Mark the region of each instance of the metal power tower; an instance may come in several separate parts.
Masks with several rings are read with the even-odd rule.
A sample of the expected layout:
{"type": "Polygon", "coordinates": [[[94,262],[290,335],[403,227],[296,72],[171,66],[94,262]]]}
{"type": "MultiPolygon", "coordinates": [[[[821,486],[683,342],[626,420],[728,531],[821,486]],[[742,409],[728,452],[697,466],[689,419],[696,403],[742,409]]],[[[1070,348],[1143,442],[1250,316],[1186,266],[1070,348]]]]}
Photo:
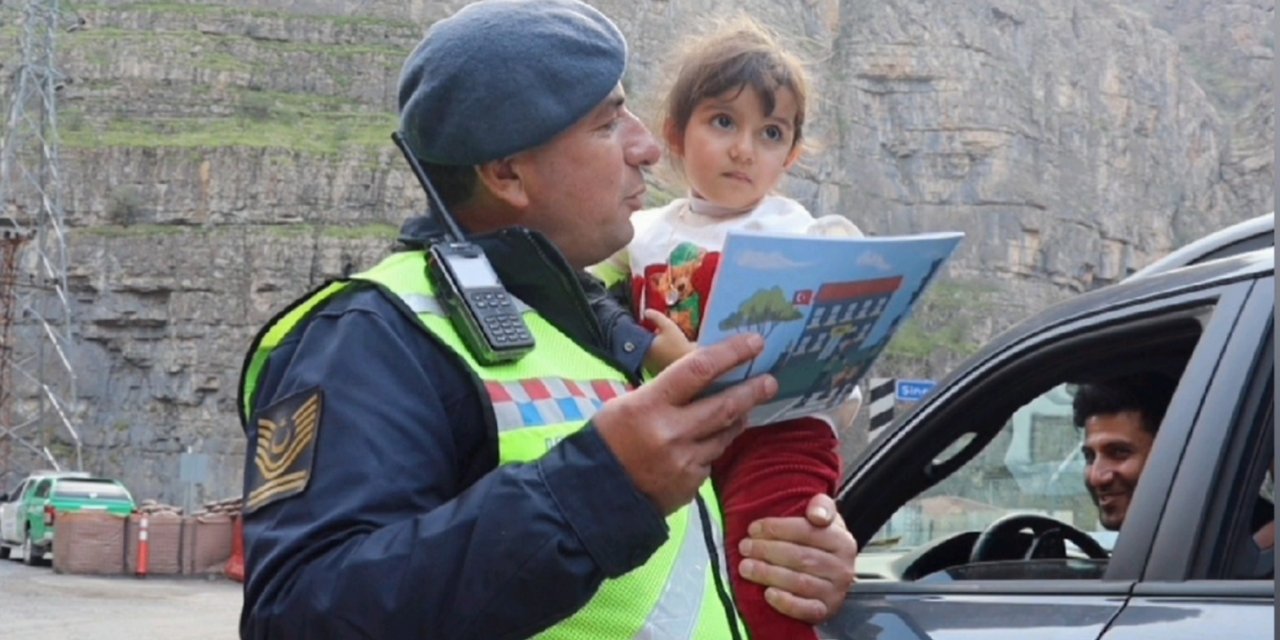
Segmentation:
{"type": "Polygon", "coordinates": [[[30,0],[17,7],[0,8],[0,26],[17,28],[18,42],[6,45],[11,53],[3,59],[4,127],[0,141],[0,479],[23,470],[12,468],[11,454],[22,450],[56,469],[82,467],[81,441],[75,425],[76,376],[73,349],[73,301],[68,290],[68,246],[61,198],[62,188],[56,101],[64,79],[56,67],[57,37],[75,22],[60,8],[58,0],[30,0]]]}

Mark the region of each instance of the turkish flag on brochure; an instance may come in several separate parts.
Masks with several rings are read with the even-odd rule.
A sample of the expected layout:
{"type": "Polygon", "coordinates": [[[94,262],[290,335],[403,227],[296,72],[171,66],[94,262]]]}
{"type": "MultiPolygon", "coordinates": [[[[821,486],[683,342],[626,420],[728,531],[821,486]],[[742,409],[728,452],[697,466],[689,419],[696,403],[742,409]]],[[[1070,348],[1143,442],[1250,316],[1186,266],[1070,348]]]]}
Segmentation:
{"type": "Polygon", "coordinates": [[[813,294],[812,290],[805,289],[807,290],[800,290],[795,293],[793,300],[793,305],[808,305],[812,303],[813,294]]]}

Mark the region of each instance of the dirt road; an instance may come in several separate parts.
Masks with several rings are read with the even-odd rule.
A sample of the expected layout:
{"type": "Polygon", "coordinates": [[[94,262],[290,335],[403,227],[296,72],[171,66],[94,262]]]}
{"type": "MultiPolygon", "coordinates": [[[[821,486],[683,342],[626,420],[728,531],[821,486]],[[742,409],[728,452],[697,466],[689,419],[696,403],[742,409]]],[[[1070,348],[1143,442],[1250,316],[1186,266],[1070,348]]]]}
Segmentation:
{"type": "Polygon", "coordinates": [[[241,585],[230,581],[193,578],[150,578],[73,576],[56,574],[48,567],[28,567],[12,560],[0,560],[0,637],[48,640],[192,640],[235,639],[242,596],[241,585]]]}

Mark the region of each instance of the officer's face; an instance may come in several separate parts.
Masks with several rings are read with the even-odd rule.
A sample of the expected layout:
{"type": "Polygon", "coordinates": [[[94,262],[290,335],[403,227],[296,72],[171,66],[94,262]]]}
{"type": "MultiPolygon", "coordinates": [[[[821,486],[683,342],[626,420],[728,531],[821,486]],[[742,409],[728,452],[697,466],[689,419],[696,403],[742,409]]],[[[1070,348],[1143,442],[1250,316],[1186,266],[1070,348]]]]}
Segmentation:
{"type": "Polygon", "coordinates": [[[544,145],[520,154],[522,183],[530,203],[522,223],[543,233],[561,250],[572,265],[580,268],[598,263],[624,247],[634,235],[629,216],[643,206],[646,187],[642,170],[658,161],[660,153],[656,140],[638,118],[625,107],[623,89],[619,85],[599,106],[569,129],[544,145]]]}

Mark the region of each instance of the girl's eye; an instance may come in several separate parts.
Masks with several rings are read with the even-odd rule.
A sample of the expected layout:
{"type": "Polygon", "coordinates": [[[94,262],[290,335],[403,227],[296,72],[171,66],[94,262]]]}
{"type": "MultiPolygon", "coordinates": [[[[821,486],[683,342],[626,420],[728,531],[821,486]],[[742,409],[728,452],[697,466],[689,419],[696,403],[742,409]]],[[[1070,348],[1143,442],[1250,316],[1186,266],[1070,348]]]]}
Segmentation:
{"type": "Polygon", "coordinates": [[[774,126],[770,126],[765,129],[764,133],[767,140],[778,142],[784,140],[784,133],[780,127],[774,126]]]}
{"type": "Polygon", "coordinates": [[[733,127],[733,121],[728,115],[721,114],[714,117],[712,122],[717,127],[727,129],[733,127]]]}

